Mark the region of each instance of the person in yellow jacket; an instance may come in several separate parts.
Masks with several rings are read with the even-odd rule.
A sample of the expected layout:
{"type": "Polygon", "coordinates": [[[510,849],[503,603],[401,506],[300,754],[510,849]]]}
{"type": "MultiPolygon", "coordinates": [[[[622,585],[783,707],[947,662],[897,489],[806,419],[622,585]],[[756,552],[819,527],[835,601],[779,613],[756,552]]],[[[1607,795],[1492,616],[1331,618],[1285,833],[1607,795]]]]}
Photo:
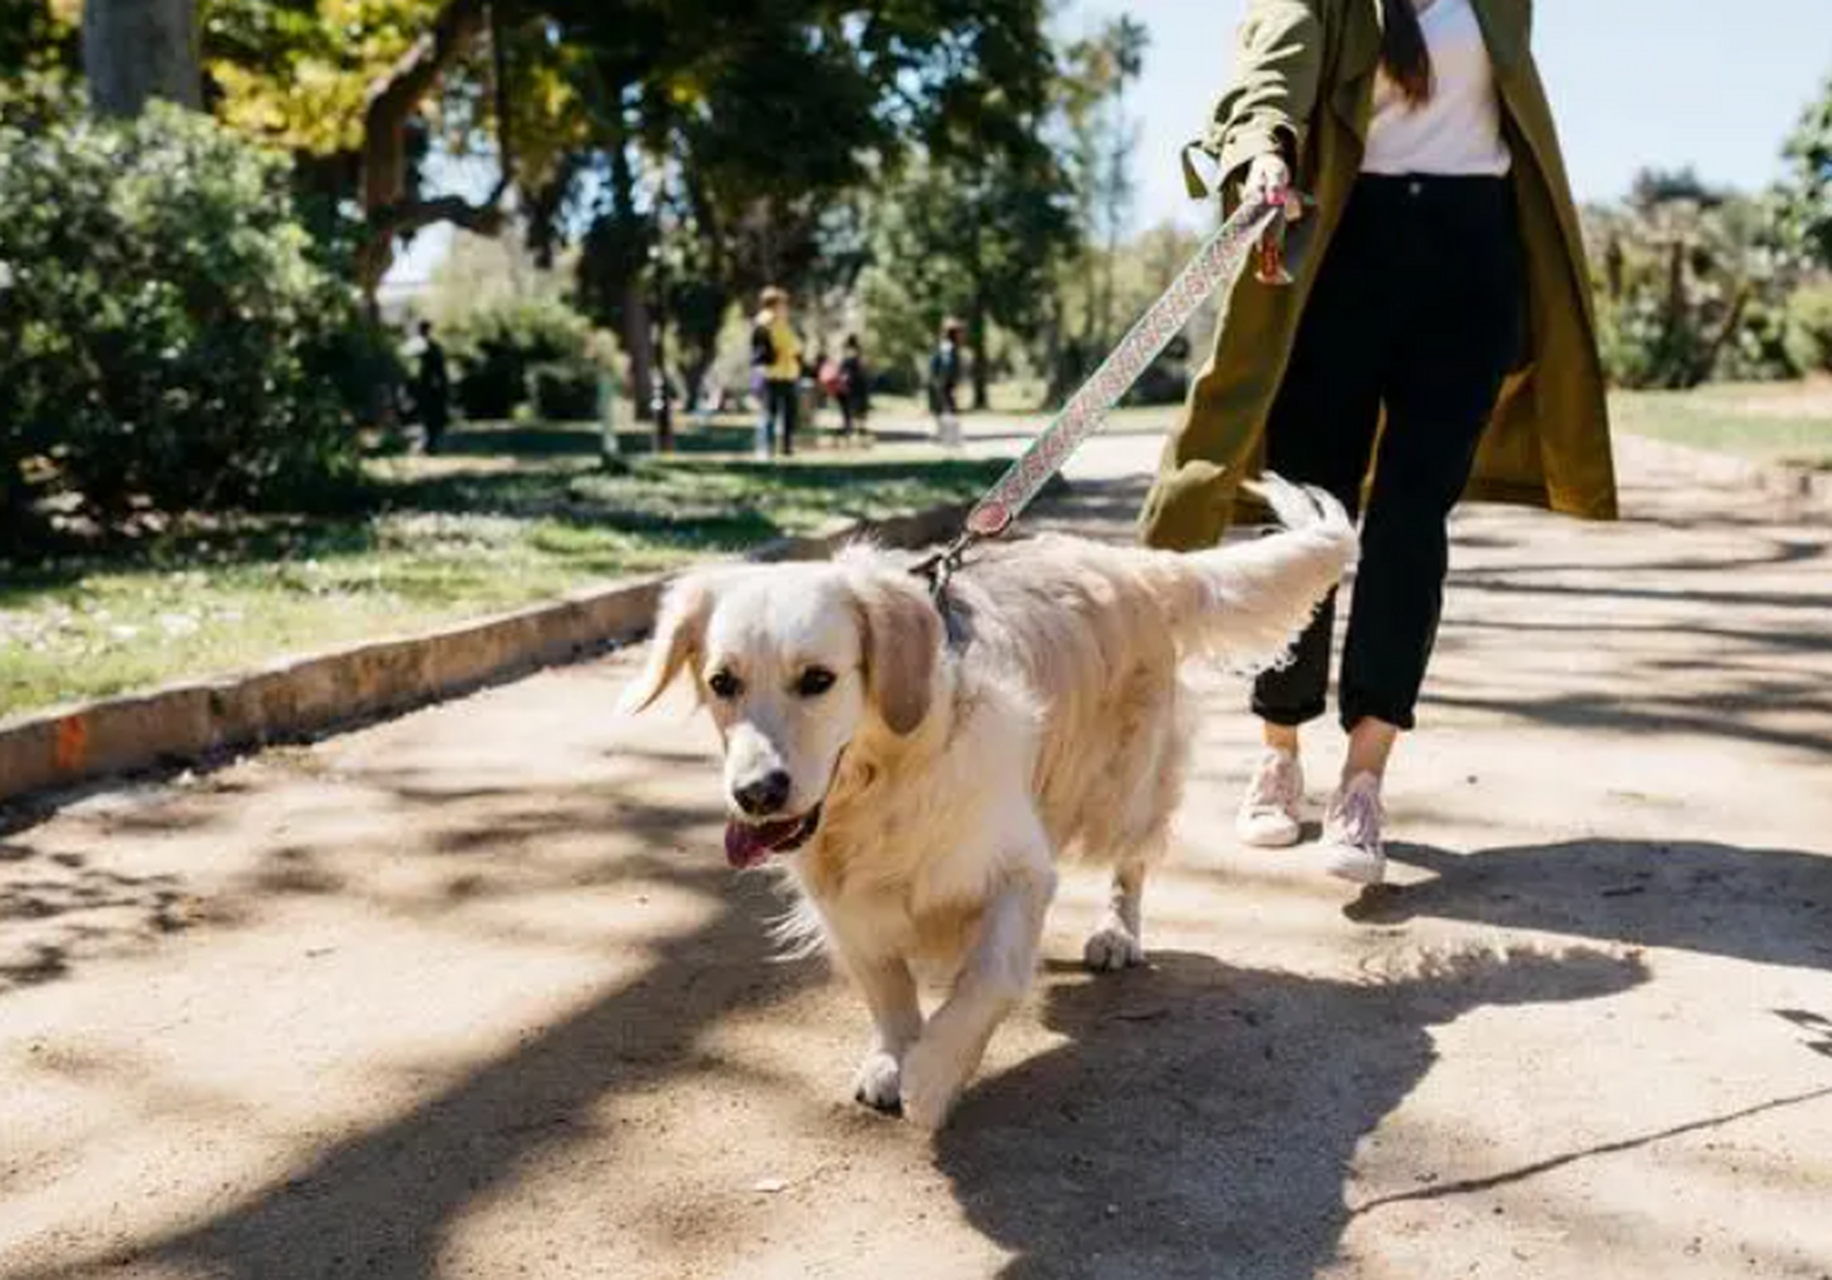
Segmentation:
{"type": "MultiPolygon", "coordinates": [[[[1252,0],[1238,36],[1235,82],[1221,98],[1202,148],[1217,161],[1226,200],[1245,189],[1281,200],[1299,217],[1294,189],[1315,195],[1315,207],[1293,233],[1294,284],[1281,289],[1243,280],[1211,362],[1195,383],[1141,519],[1148,544],[1178,550],[1210,545],[1226,530],[1241,477],[1259,466],[1326,489],[1363,516],[1363,549],[1339,682],[1339,719],[1350,736],[1347,763],[1323,824],[1329,870],[1353,882],[1376,883],[1384,876],[1382,784],[1397,735],[1410,728],[1437,629],[1448,562],[1447,516],[1461,495],[1524,502],[1590,518],[1614,518],[1616,494],[1588,268],[1549,107],[1530,50],[1532,0],[1252,0]]],[[[1254,769],[1236,823],[1242,840],[1267,847],[1297,843],[1303,789],[1298,727],[1325,712],[1334,601],[1301,637],[1291,664],[1256,681],[1252,706],[1263,722],[1265,749],[1254,769]]]]}
{"type": "Polygon", "coordinates": [[[760,294],[760,309],[754,321],[752,340],[752,364],[762,375],[764,406],[760,424],[759,452],[769,454],[779,448],[783,457],[793,454],[793,437],[797,422],[799,386],[802,375],[802,344],[791,324],[790,296],[786,291],[773,285],[760,294]]]}

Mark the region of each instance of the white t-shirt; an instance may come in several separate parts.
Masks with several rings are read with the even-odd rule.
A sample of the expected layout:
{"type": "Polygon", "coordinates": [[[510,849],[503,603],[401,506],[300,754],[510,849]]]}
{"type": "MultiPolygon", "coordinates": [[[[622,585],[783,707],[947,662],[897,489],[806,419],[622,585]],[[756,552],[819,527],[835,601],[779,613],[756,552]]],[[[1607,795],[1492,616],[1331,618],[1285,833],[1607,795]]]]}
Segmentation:
{"type": "Polygon", "coordinates": [[[1383,67],[1376,74],[1371,118],[1362,165],[1363,173],[1385,175],[1502,176],[1511,169],[1511,156],[1501,129],[1500,106],[1493,68],[1471,0],[1436,0],[1418,17],[1432,65],[1433,91],[1427,103],[1414,107],[1383,67]]]}

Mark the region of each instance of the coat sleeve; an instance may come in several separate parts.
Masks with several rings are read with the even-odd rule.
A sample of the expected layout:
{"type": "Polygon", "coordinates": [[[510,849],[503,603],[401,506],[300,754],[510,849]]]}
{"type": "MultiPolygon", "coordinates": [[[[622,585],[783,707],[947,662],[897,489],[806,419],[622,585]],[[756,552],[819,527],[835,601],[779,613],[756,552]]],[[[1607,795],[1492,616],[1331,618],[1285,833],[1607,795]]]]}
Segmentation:
{"type": "Polygon", "coordinates": [[[1299,166],[1310,118],[1317,101],[1324,60],[1324,26],[1319,10],[1321,0],[1253,0],[1236,36],[1233,82],[1220,98],[1200,148],[1217,160],[1224,187],[1238,179],[1251,161],[1268,152],[1280,151],[1295,171],[1299,166]]]}

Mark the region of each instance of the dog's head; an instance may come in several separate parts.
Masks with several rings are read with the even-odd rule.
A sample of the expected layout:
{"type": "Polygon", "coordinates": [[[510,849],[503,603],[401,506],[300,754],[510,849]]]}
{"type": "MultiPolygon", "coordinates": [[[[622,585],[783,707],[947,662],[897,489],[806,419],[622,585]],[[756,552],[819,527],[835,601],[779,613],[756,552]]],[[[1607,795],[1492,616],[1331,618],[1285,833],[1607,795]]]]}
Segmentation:
{"type": "Polygon", "coordinates": [[[943,635],[941,620],[920,580],[867,554],[833,563],[712,570],[688,575],[664,598],[647,667],[623,698],[626,709],[642,710],[685,673],[722,733],[726,798],[731,817],[726,834],[726,856],[734,866],[749,866],[804,845],[817,831],[830,787],[848,746],[868,731],[907,737],[921,727],[933,702],[943,635]]]}

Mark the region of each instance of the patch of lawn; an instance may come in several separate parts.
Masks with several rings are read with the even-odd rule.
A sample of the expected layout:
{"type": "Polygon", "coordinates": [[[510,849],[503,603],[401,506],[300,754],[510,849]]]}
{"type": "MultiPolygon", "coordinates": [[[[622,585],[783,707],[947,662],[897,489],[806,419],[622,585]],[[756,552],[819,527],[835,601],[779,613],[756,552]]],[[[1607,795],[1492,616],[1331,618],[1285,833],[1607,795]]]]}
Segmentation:
{"type": "Polygon", "coordinates": [[[1612,418],[1618,430],[1764,462],[1786,462],[1818,468],[1832,468],[1832,392],[1823,384],[1778,384],[1771,386],[1731,385],[1713,386],[1685,392],[1615,392],[1611,399],[1612,418]]]}
{"type": "Polygon", "coordinates": [[[83,551],[32,564],[0,564],[0,715],[254,665],[288,655],[526,605],[601,580],[668,569],[700,556],[734,553],[781,535],[811,532],[834,518],[872,518],[978,495],[1003,466],[998,462],[830,453],[776,464],[691,455],[633,459],[627,475],[598,470],[590,447],[531,449],[532,461],[484,432],[461,432],[446,457],[385,459],[371,465],[369,481],[330,514],[306,516],[240,516],[188,521],[157,539],[105,551],[83,551]]]}

